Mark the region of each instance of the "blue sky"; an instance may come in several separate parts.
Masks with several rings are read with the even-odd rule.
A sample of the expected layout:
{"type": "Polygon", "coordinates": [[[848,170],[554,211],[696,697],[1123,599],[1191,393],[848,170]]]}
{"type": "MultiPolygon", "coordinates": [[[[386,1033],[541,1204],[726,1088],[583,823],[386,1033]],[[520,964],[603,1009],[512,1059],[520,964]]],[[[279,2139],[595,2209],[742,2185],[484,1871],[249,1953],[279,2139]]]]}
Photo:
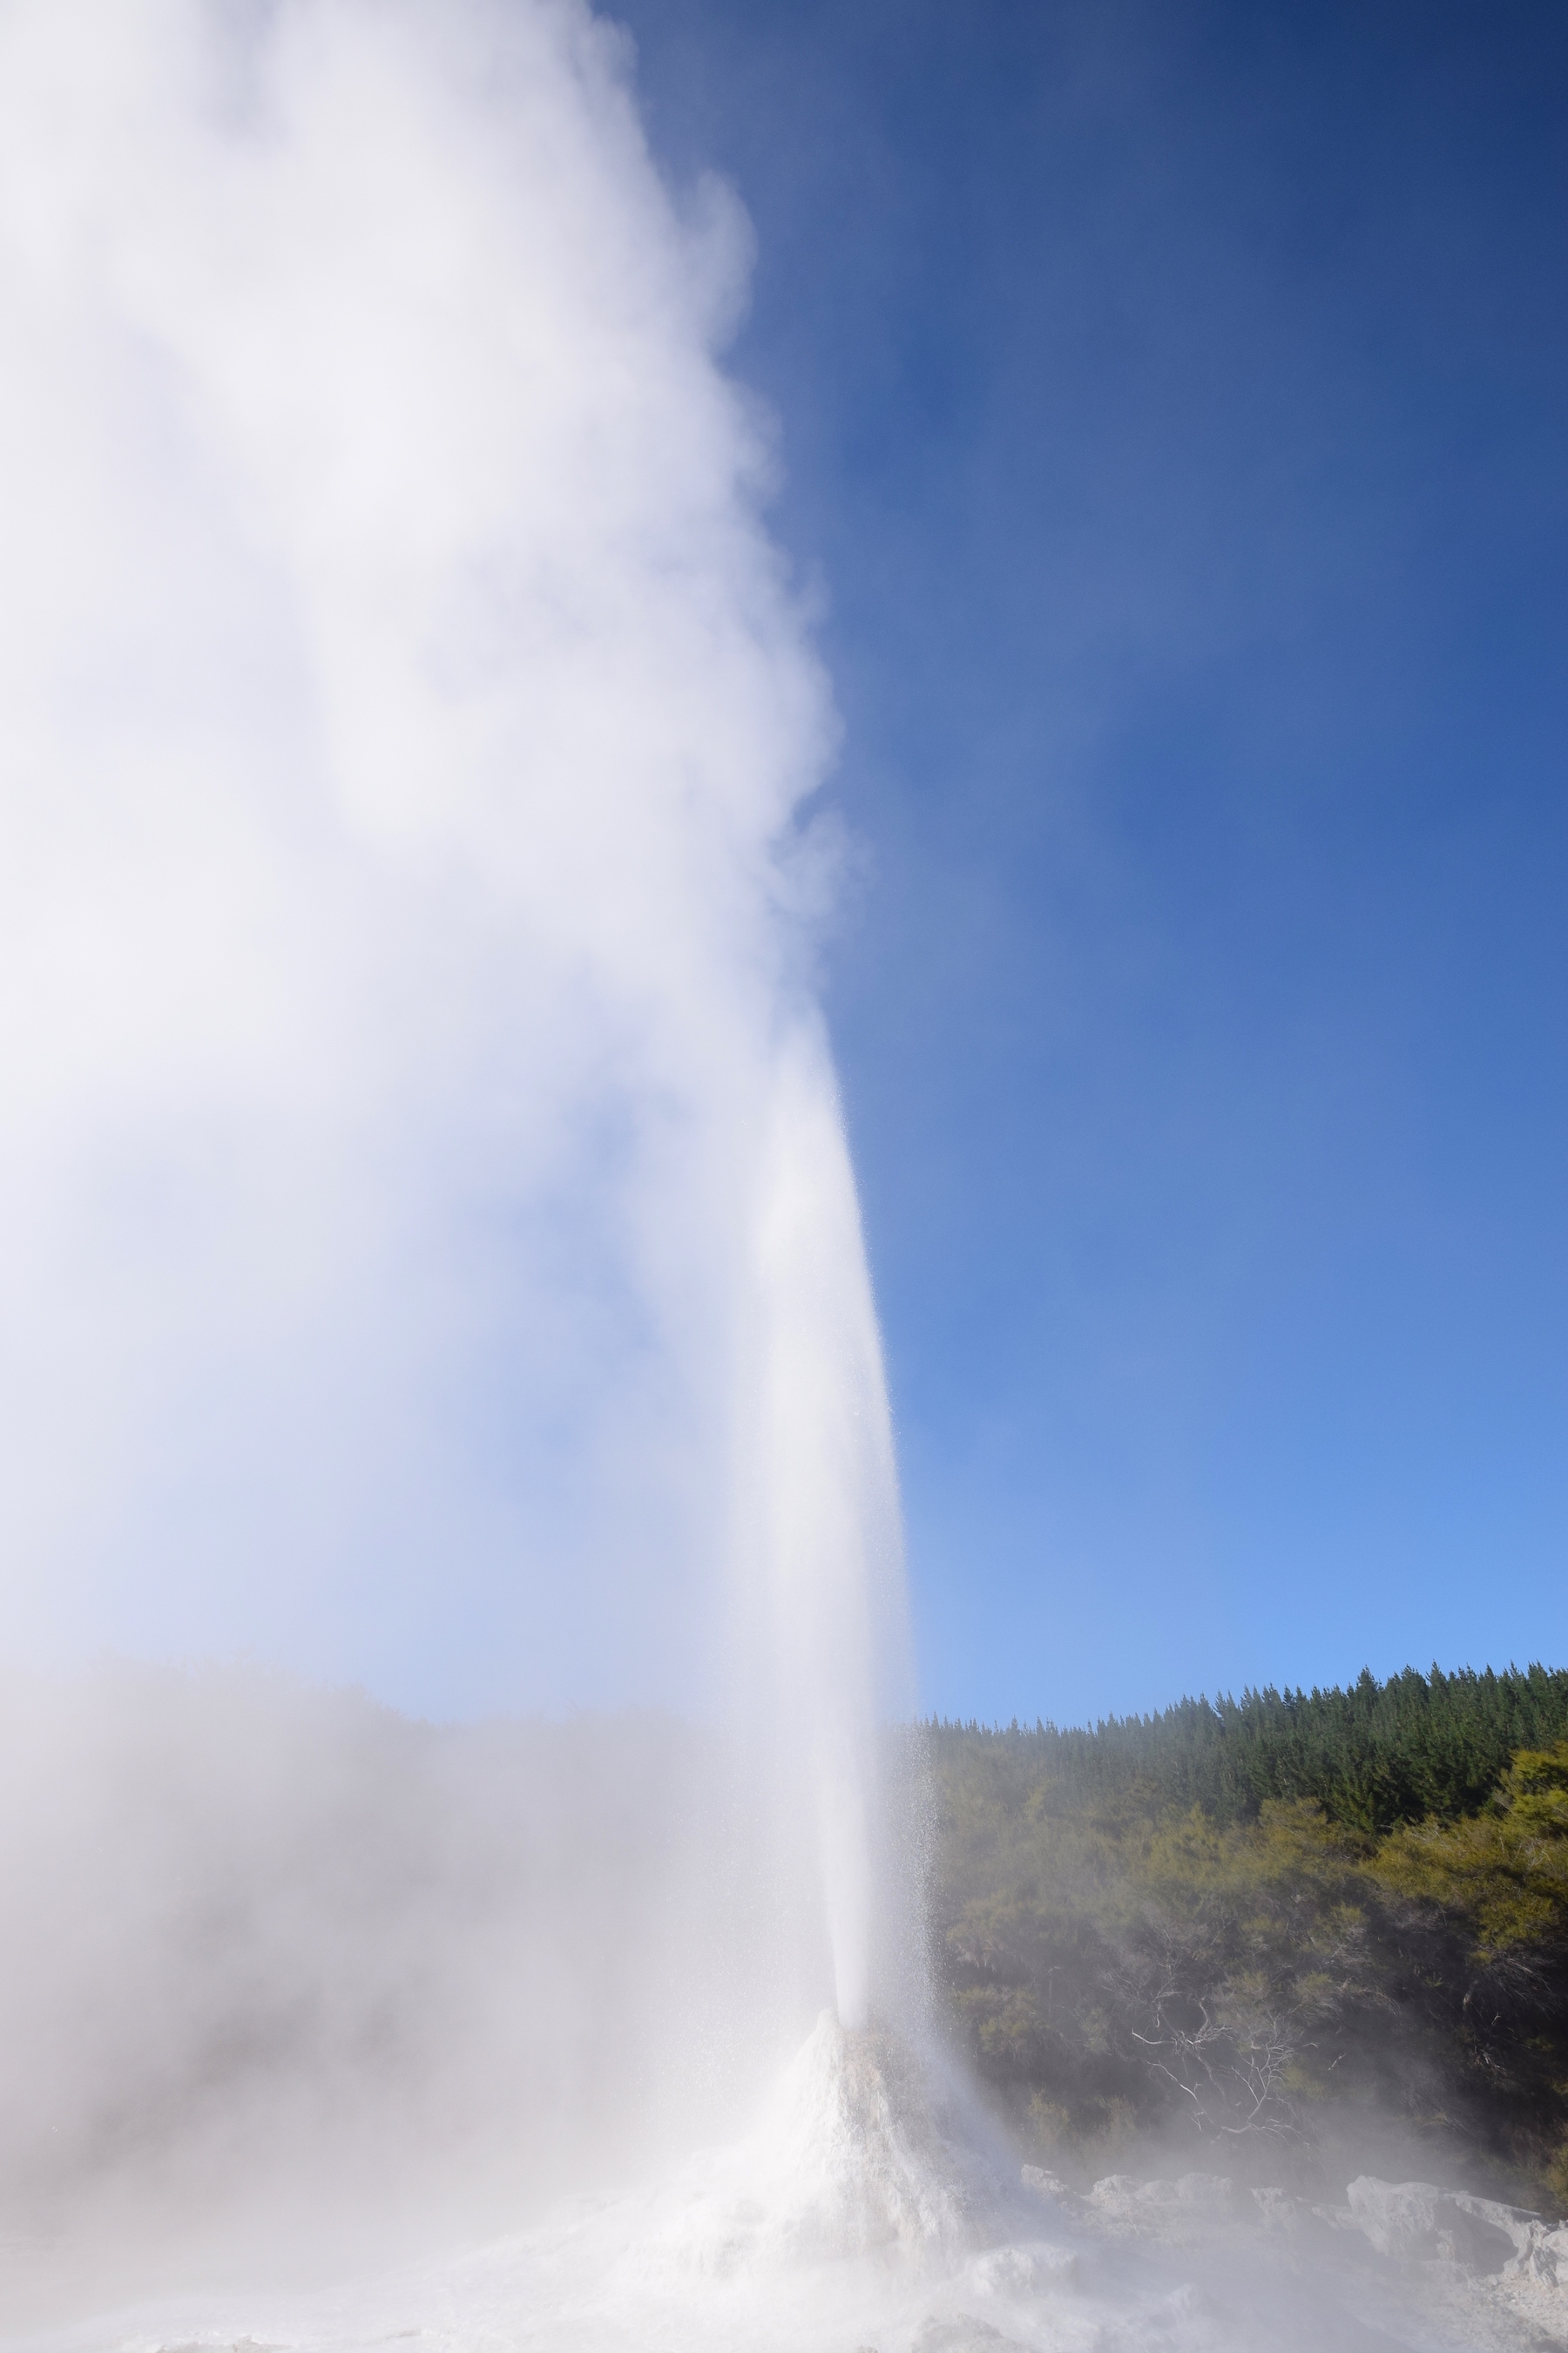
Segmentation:
{"type": "Polygon", "coordinates": [[[899,1417],[924,1701],[945,1713],[1074,1718],[1264,1680],[1310,1683],[1416,1663],[1568,1658],[1564,1046],[1568,522],[1568,17],[1542,5],[927,5],[927,0],[637,0],[628,9],[653,142],[677,177],[712,164],[740,189],[759,239],[753,305],[734,363],[777,412],[786,470],[776,527],[827,603],[824,637],[847,730],[837,796],[865,849],[865,872],[833,951],[832,1001],[899,1417]]]}

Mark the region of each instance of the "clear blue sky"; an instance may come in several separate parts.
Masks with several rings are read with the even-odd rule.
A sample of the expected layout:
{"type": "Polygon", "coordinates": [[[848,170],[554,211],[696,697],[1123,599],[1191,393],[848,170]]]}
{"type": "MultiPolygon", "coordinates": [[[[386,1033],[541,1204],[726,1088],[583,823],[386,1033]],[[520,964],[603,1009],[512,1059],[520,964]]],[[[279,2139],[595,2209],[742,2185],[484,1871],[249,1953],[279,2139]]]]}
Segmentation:
{"type": "Polygon", "coordinates": [[[848,731],[837,796],[867,850],[867,876],[835,952],[833,1004],[899,1414],[925,1702],[948,1714],[1076,1717],[1248,1682],[1338,1680],[1371,1666],[1568,1659],[1568,1124],[1564,1117],[1568,688],[1568,14],[1548,5],[1084,0],[633,0],[651,135],[677,175],[709,162],[739,187],[759,237],[754,305],[735,363],[777,411],[788,471],[777,527],[829,600],[825,638],[848,731]]]}

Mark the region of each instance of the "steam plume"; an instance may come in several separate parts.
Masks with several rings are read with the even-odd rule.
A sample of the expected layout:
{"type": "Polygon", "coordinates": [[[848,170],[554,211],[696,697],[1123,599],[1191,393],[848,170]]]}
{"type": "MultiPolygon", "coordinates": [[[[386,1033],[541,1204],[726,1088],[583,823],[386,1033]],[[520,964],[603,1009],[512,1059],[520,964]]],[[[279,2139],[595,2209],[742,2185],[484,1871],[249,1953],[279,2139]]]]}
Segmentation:
{"type": "Polygon", "coordinates": [[[885,1409],[848,1169],[813,997],[812,935],[830,857],[799,817],[824,776],[835,729],[825,683],[759,510],[772,470],[767,429],[715,359],[744,291],[746,227],[722,188],[674,197],[650,164],[627,88],[628,45],[571,0],[306,0],[253,10],[186,0],[15,0],[0,19],[0,335],[11,419],[1,447],[0,704],[4,704],[0,1399],[13,1442],[0,1510],[10,1648],[257,1649],[428,1707],[653,1695],[687,1700],[737,1551],[785,1588],[780,1689],[806,1681],[801,1608],[837,1610],[853,1663],[816,1705],[830,1777],[862,1738],[869,1639],[836,1580],[866,1540],[844,1482],[872,1464],[873,1550],[893,1541],[885,1409]],[[826,1443],[842,1409],[861,1414],[860,1454],[802,1486],[766,1448],[826,1443]],[[789,1496],[797,1522],[767,1563],[735,1515],[789,1496]],[[858,1368],[829,1367],[833,1407],[792,1394],[832,1356],[837,1316],[858,1368]]]}
{"type": "Polygon", "coordinates": [[[649,162],[629,90],[629,45],[573,0],[12,0],[0,10],[0,1660],[71,1670],[106,1643],[149,1660],[240,1651],[431,1714],[648,1700],[729,1723],[734,1806],[687,1742],[646,1729],[614,1745],[635,1797],[574,1747],[398,1739],[380,1717],[245,1683],[16,1685],[10,1781],[36,1794],[0,1825],[14,1908],[0,1985],[36,2058],[10,2087],[0,2187],[61,2210],[126,2181],[183,2215],[204,2180],[298,2173],[302,2148],[384,2204],[399,2146],[429,2149],[420,2179],[560,2179],[677,2073],[725,2073],[748,2005],[757,2050],[827,1999],[858,2026],[897,1985],[877,1892],[876,1717],[896,1694],[901,1598],[896,1487],[879,1345],[814,960],[833,843],[806,816],[834,750],[835,718],[801,608],[761,518],[773,467],[767,427],[718,361],[745,290],[747,228],[722,187],[672,194],[649,162]],[[119,1910],[119,1967],[102,1987],[93,1888],[119,1910]]]}

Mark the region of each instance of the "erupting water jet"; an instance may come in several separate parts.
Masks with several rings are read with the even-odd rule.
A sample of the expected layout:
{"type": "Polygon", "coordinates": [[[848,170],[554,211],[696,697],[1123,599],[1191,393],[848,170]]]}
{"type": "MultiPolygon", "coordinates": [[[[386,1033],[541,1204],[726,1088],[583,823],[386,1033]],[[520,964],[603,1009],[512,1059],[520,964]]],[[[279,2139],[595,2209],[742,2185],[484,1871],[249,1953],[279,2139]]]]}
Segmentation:
{"type": "Polygon", "coordinates": [[[817,1022],[788,1034],[775,1059],[756,1221],[757,1357],[742,1449],[755,1455],[755,1474],[746,1482],[735,1554],[747,1586],[768,1598],[762,1641],[774,1678],[770,1719],[781,1742],[781,1761],[799,1775],[819,1869],[832,1959],[837,2015],[845,2029],[866,2029],[872,2012],[877,1844],[882,1824],[877,1736],[894,1694],[902,1625],[901,1542],[890,1416],[856,1191],[829,1055],[817,1022]]]}

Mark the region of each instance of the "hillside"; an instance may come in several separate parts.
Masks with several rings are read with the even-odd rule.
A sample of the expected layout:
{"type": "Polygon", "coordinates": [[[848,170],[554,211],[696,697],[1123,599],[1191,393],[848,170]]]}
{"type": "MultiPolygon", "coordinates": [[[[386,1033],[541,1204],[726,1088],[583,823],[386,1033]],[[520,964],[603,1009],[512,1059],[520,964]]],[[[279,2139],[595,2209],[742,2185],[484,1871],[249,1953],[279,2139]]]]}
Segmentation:
{"type": "Polygon", "coordinates": [[[1252,1693],[1079,1730],[928,1726],[938,1818],[931,1894],[938,1969],[956,2031],[994,2096],[1041,2155],[1068,2171],[1108,2171],[1142,2141],[1175,2136],[1197,2164],[1279,2179],[1310,2178],[1331,2148],[1374,2140],[1547,2204],[1568,2201],[1568,1672],[1534,1666],[1523,1672],[1362,1677],[1347,1690],[1252,1693]]]}

